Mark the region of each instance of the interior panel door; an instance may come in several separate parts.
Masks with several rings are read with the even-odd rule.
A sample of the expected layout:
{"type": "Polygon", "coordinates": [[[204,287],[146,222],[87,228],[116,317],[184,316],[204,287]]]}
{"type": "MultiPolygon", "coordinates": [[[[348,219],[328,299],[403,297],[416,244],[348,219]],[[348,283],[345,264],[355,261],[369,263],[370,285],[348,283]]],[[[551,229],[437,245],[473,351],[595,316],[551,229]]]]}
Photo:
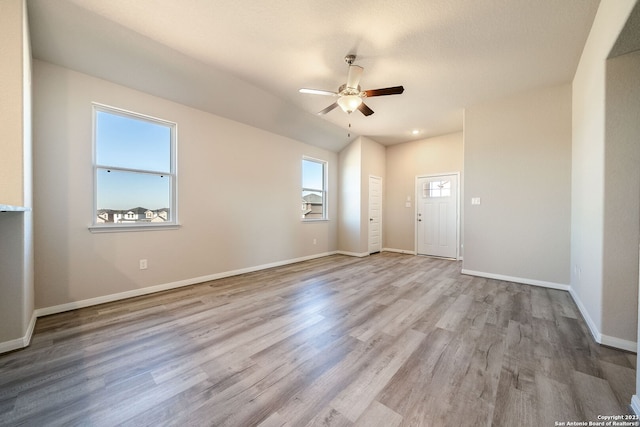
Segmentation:
{"type": "Polygon", "coordinates": [[[382,231],[381,224],[382,202],[382,181],[380,177],[369,176],[369,206],[368,247],[369,254],[380,252],[382,249],[382,231]]]}

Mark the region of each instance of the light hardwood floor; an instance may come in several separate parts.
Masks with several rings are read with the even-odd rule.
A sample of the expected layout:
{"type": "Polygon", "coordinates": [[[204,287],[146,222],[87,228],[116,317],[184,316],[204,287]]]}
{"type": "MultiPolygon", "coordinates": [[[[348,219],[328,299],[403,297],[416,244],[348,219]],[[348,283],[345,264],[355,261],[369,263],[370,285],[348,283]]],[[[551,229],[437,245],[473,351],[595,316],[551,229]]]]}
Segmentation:
{"type": "Polygon", "coordinates": [[[459,262],[390,253],[384,253],[361,259],[338,255],[38,319],[31,347],[0,356],[0,425],[191,426],[554,426],[554,421],[596,421],[598,415],[626,414],[635,384],[635,355],[599,346],[594,342],[567,292],[461,275],[459,262]]]}

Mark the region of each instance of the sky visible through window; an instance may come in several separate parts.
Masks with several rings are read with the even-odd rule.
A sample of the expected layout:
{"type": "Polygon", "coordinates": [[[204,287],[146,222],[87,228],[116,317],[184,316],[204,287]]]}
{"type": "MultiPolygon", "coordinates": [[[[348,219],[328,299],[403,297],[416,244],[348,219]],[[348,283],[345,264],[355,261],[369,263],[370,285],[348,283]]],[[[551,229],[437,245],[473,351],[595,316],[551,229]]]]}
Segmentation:
{"type": "Polygon", "coordinates": [[[322,161],[303,158],[302,165],[302,220],[312,220],[325,219],[326,212],[325,205],[325,188],[326,183],[325,179],[326,167],[326,163],[322,161]]]}
{"type": "Polygon", "coordinates": [[[170,208],[171,168],[171,127],[160,123],[120,115],[98,110],[96,114],[96,162],[99,167],[97,173],[97,209],[108,209],[121,210],[141,207],[152,209],[170,208]],[[143,173],[139,171],[153,172],[155,173],[143,173]]]}
{"type": "Polygon", "coordinates": [[[318,162],[309,160],[303,160],[302,165],[302,184],[303,188],[322,190],[324,182],[323,171],[323,163],[318,162]]]}

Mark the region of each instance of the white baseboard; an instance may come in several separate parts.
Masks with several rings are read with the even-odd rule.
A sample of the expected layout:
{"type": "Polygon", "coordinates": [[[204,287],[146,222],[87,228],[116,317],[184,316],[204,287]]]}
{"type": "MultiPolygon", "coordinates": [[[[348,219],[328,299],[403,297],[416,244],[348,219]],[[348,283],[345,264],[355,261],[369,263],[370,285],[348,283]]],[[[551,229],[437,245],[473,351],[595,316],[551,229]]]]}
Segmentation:
{"type": "MultiPolygon", "coordinates": [[[[77,309],[149,294],[205,282],[266,269],[295,263],[337,254],[359,257],[369,256],[369,253],[355,253],[343,251],[332,251],[298,258],[203,276],[153,286],[79,301],[75,301],[55,306],[36,309],[33,314],[26,332],[24,336],[10,341],[0,342],[0,354],[28,346],[34,330],[37,317],[49,315],[77,309]]],[[[574,301],[578,307],[590,330],[595,341],[601,344],[633,352],[637,352],[637,343],[601,334],[582,303],[573,290],[567,285],[558,284],[554,283],[474,271],[463,269],[461,273],[494,279],[569,291],[574,301]]],[[[415,252],[390,248],[383,248],[383,251],[415,255],[415,252]]]]}
{"type": "Polygon", "coordinates": [[[568,291],[577,306],[589,329],[594,340],[600,344],[636,353],[637,351],[637,342],[622,339],[602,334],[598,329],[585,307],[573,289],[568,285],[530,279],[526,279],[489,273],[479,272],[470,270],[462,269],[462,274],[466,274],[476,276],[537,286],[561,290],[568,291]]]}
{"type": "Polygon", "coordinates": [[[336,251],[335,253],[348,256],[357,257],[365,257],[371,255],[367,252],[359,253],[344,251],[336,251]]]}
{"type": "Polygon", "coordinates": [[[24,336],[19,338],[4,342],[0,342],[0,354],[11,351],[23,348],[28,346],[31,340],[35,326],[36,321],[36,317],[35,313],[33,313],[26,331],[24,336]]]}
{"type": "Polygon", "coordinates": [[[79,301],[75,301],[55,306],[37,309],[35,311],[36,316],[40,317],[72,310],[130,298],[154,293],[210,281],[271,268],[324,257],[338,253],[334,251],[266,264],[235,270],[197,277],[128,291],[79,301]]]}
{"type": "Polygon", "coordinates": [[[636,415],[640,416],[640,398],[637,394],[632,396],[631,403],[630,405],[635,414],[636,415]]]}
{"type": "Polygon", "coordinates": [[[318,254],[241,269],[219,273],[168,283],[97,297],[43,308],[35,309],[25,335],[22,337],[0,343],[0,354],[28,346],[35,327],[36,319],[43,316],[60,313],[72,310],[149,294],[205,282],[218,279],[266,269],[300,262],[332,255],[338,253],[335,251],[318,254]]]}
{"type": "Polygon", "coordinates": [[[602,344],[602,335],[598,329],[595,323],[592,319],[583,303],[575,292],[573,288],[569,288],[569,292],[573,300],[578,308],[588,327],[595,341],[602,344]]]}
{"type": "Polygon", "coordinates": [[[399,249],[391,248],[383,248],[382,251],[387,252],[391,252],[405,254],[416,255],[416,253],[415,251],[399,249]]]}
{"type": "Polygon", "coordinates": [[[23,348],[27,346],[25,343],[25,337],[22,337],[8,341],[5,341],[1,343],[0,344],[0,354],[18,349],[23,348]]]}
{"type": "Polygon", "coordinates": [[[466,269],[462,269],[461,272],[463,274],[499,280],[530,285],[543,287],[548,288],[561,290],[568,291],[570,287],[569,285],[532,279],[528,279],[524,278],[509,276],[498,274],[488,273],[470,270],[466,269]]]}
{"type": "Polygon", "coordinates": [[[626,340],[619,338],[606,335],[601,333],[595,323],[590,316],[586,308],[576,293],[573,288],[569,288],[569,293],[576,304],[590,331],[595,341],[600,344],[636,353],[637,351],[637,342],[626,340]]]}
{"type": "Polygon", "coordinates": [[[26,333],[23,337],[3,342],[0,342],[0,354],[25,347],[29,345],[33,332],[37,318],[45,316],[116,301],[182,287],[219,279],[281,266],[337,254],[341,254],[360,257],[368,256],[368,253],[355,253],[340,251],[332,251],[271,263],[235,270],[187,279],[123,292],[115,294],[111,294],[83,300],[71,302],[53,306],[35,309],[26,333]]]}
{"type": "Polygon", "coordinates": [[[35,310],[32,314],[26,333],[23,339],[24,339],[24,347],[28,346],[29,345],[35,328],[37,317],[35,310]]]}
{"type": "MultiPolygon", "coordinates": [[[[413,255],[417,255],[417,251],[411,250],[400,249],[392,248],[383,248],[382,251],[385,252],[391,252],[405,254],[413,255]]],[[[455,260],[460,261],[464,260],[462,256],[458,256],[455,260]]]]}
{"type": "Polygon", "coordinates": [[[635,353],[637,352],[637,342],[622,339],[615,337],[609,336],[601,333],[601,339],[600,344],[619,349],[635,353]]]}

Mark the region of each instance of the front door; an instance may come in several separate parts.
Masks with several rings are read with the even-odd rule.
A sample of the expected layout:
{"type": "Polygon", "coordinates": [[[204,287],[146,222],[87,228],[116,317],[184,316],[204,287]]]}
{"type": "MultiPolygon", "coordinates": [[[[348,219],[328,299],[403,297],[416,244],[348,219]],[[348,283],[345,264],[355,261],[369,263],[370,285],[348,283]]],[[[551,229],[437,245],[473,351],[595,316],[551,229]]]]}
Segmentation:
{"type": "Polygon", "coordinates": [[[417,254],[427,255],[450,258],[458,258],[458,174],[446,175],[421,177],[417,178],[417,192],[416,196],[417,206],[417,254]]]}

